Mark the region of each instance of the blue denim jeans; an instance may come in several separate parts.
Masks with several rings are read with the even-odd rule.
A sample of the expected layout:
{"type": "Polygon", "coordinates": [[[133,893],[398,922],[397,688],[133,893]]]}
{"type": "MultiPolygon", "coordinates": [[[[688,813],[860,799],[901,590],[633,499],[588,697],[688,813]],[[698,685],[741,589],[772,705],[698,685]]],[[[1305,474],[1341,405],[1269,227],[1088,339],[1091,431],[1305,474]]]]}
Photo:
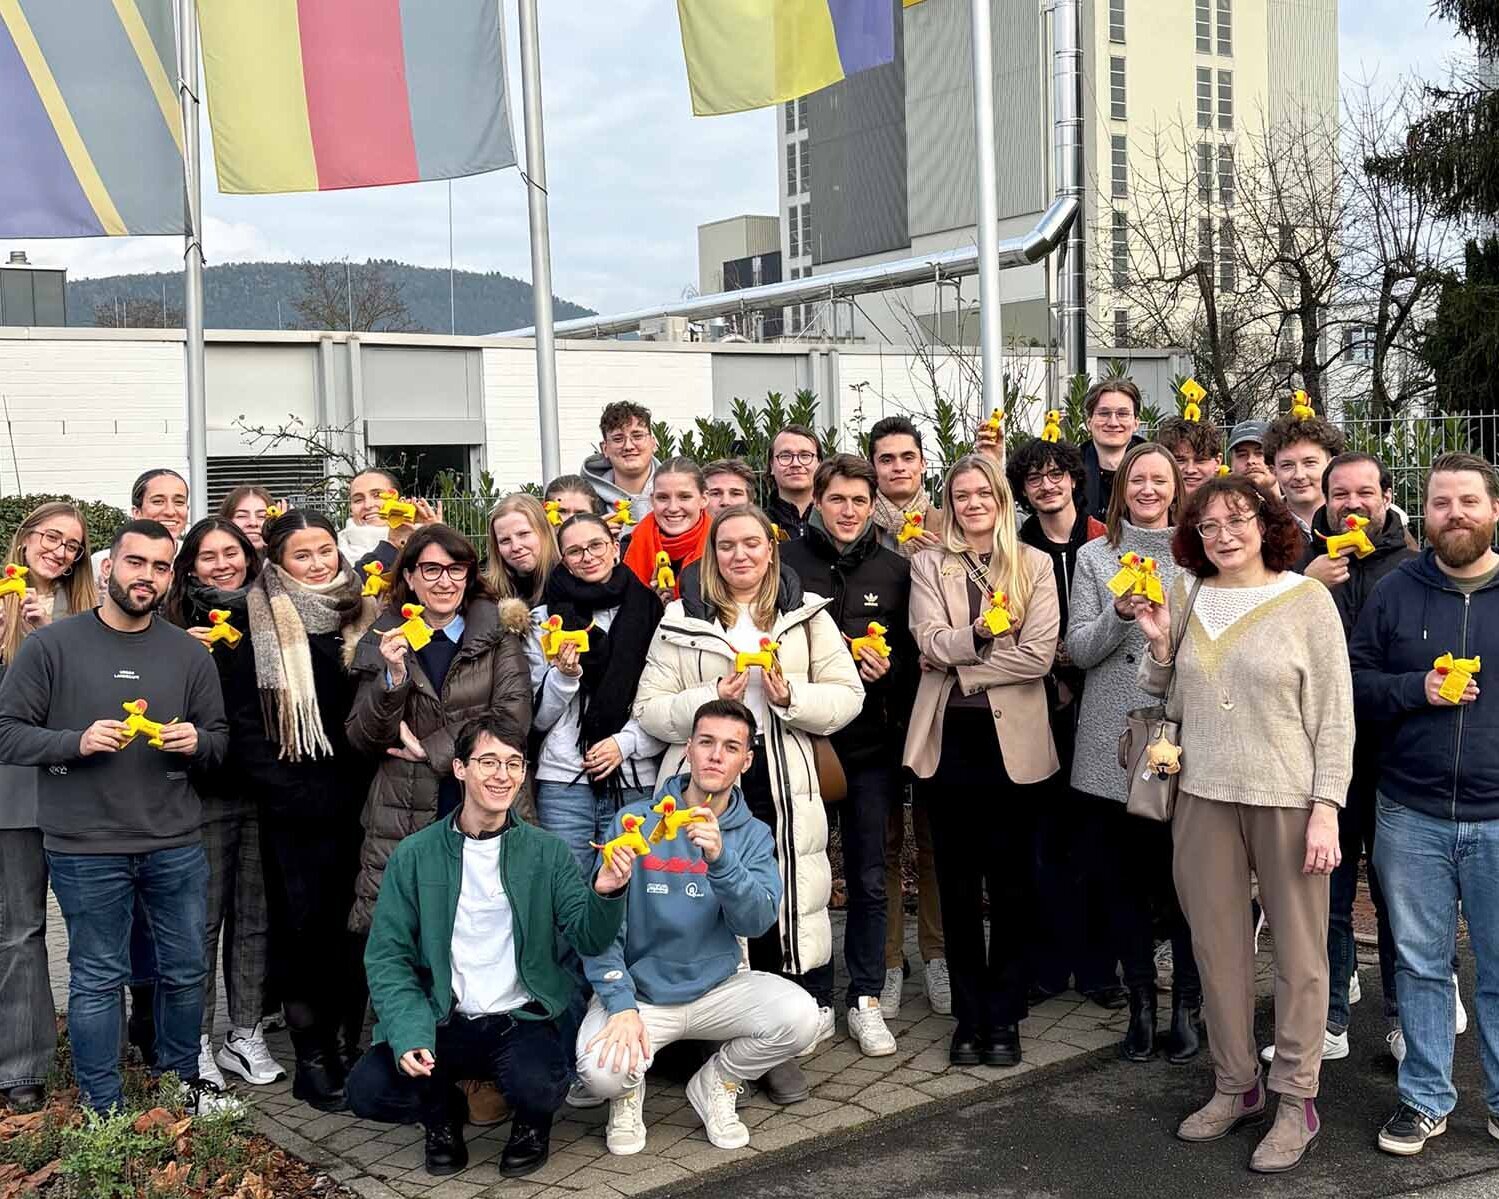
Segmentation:
{"type": "Polygon", "coordinates": [[[1456,822],[1419,813],[1380,796],[1377,802],[1376,864],[1387,901],[1396,955],[1396,988],[1407,1053],[1399,1068],[1400,1100],[1433,1119],[1445,1117],[1457,1105],[1452,1070],[1455,1041],[1455,993],[1451,968],[1457,930],[1459,900],[1466,914],[1477,967],[1476,1022],[1489,1112],[1499,1113],[1499,821],[1456,822]]]}
{"type": "Polygon", "coordinates": [[[592,872],[597,855],[590,842],[602,843],[608,836],[613,820],[620,807],[652,798],[648,789],[625,788],[618,804],[609,796],[596,794],[588,782],[567,784],[540,780],[537,792],[537,812],[540,826],[561,838],[567,844],[585,877],[592,872]]]}
{"type": "Polygon", "coordinates": [[[137,898],[150,929],[158,969],[154,1003],[157,1069],[176,1073],[184,1081],[196,1079],[203,984],[206,973],[203,945],[208,869],[202,846],[194,845],[129,855],[47,853],[53,888],[67,926],[69,943],[69,1031],[77,1080],[85,1103],[100,1112],[123,1104],[120,1067],[121,989],[131,978],[130,944],[137,898]]]}

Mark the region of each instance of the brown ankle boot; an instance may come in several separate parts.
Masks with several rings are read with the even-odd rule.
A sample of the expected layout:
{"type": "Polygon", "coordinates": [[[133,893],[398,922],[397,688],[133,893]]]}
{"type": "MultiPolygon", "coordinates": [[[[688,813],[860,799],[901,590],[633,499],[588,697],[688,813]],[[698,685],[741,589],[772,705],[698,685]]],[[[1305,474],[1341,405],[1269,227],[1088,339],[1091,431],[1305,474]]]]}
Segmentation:
{"type": "Polygon", "coordinates": [[[1256,1173],[1279,1173],[1294,1169],[1308,1152],[1320,1133],[1320,1120],[1313,1100],[1282,1095],[1273,1125],[1252,1154],[1249,1168],[1256,1173]]]}
{"type": "Polygon", "coordinates": [[[1227,1135],[1243,1124],[1256,1120],[1263,1115],[1265,1104],[1265,1094],[1261,1083],[1258,1079],[1249,1092],[1234,1094],[1217,1091],[1206,1105],[1186,1118],[1179,1126],[1176,1135],[1181,1140],[1194,1143],[1212,1141],[1227,1135]]]}

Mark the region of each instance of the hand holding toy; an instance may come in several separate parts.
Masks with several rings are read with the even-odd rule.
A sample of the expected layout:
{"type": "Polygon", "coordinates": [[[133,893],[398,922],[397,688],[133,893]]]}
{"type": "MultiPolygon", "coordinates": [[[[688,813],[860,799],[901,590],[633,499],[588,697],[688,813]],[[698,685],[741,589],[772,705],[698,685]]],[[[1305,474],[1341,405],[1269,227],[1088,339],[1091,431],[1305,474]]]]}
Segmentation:
{"type": "Polygon", "coordinates": [[[415,525],[417,513],[416,506],[413,502],[401,500],[398,493],[392,489],[379,492],[381,501],[379,516],[386,521],[389,528],[393,530],[404,525],[415,525]]]}
{"type": "Polygon", "coordinates": [[[1453,704],[1460,703],[1468,685],[1481,668],[1481,658],[1477,656],[1470,658],[1456,658],[1449,652],[1442,655],[1435,660],[1433,669],[1445,677],[1438,693],[1444,699],[1453,704]]]}
{"type": "Polygon", "coordinates": [[[1008,597],[1003,591],[995,591],[992,596],[990,605],[982,612],[982,618],[991,635],[996,637],[1011,629],[1011,619],[1008,610],[1008,597]]]}
{"type": "Polygon", "coordinates": [[[121,748],[127,745],[138,735],[145,735],[149,746],[160,749],[164,747],[162,733],[166,726],[175,723],[175,719],[161,724],[144,716],[149,704],[143,699],[137,699],[121,704],[126,715],[125,721],[126,731],[121,734],[121,748]]]}
{"type": "Polygon", "coordinates": [[[29,572],[27,567],[12,563],[6,565],[3,569],[3,579],[0,579],[0,596],[11,594],[24,598],[27,587],[25,579],[29,572]]]}
{"type": "Polygon", "coordinates": [[[663,840],[675,840],[679,830],[692,823],[705,821],[707,818],[702,807],[680,808],[676,798],[666,795],[651,809],[661,817],[648,839],[650,844],[658,844],[663,840]]]}
{"type": "Polygon", "coordinates": [[[890,658],[890,648],[885,636],[888,630],[878,622],[869,622],[865,636],[849,639],[852,653],[855,660],[862,660],[865,652],[886,659],[890,658]]]}
{"type": "Polygon", "coordinates": [[[627,813],[621,816],[621,822],[624,832],[602,844],[590,842],[590,846],[603,854],[605,865],[612,868],[614,854],[617,849],[624,848],[632,849],[640,856],[648,856],[651,851],[650,845],[642,835],[640,830],[643,824],[643,817],[632,813],[627,813]]]}
{"type": "Polygon", "coordinates": [[[400,614],[406,620],[397,629],[405,639],[413,652],[418,652],[432,641],[433,631],[422,618],[425,606],[410,602],[401,607],[400,614]]]}
{"type": "Polygon", "coordinates": [[[572,631],[563,631],[563,618],[559,615],[552,615],[540,626],[540,636],[544,657],[549,661],[556,657],[564,646],[571,644],[576,646],[580,655],[590,651],[588,628],[572,631]]]}
{"type": "Polygon", "coordinates": [[[1364,530],[1369,523],[1367,518],[1351,514],[1344,519],[1344,526],[1347,531],[1329,536],[1317,533],[1326,543],[1327,557],[1337,559],[1346,548],[1361,559],[1375,552],[1375,547],[1364,530]]]}
{"type": "Polygon", "coordinates": [[[736,654],[735,665],[735,673],[740,673],[752,666],[758,666],[769,673],[778,667],[775,656],[780,644],[768,637],[761,637],[760,642],[760,650],[752,652],[740,652],[736,654]]]}
{"type": "Polygon", "coordinates": [[[1158,567],[1154,558],[1149,558],[1132,552],[1122,555],[1119,560],[1121,568],[1107,583],[1109,591],[1118,598],[1137,595],[1143,596],[1155,604],[1163,604],[1165,600],[1164,590],[1158,575],[1158,567]]]}
{"type": "Polygon", "coordinates": [[[920,536],[923,532],[923,514],[919,512],[903,512],[903,524],[897,535],[898,544],[903,545],[908,541],[920,536]]]}

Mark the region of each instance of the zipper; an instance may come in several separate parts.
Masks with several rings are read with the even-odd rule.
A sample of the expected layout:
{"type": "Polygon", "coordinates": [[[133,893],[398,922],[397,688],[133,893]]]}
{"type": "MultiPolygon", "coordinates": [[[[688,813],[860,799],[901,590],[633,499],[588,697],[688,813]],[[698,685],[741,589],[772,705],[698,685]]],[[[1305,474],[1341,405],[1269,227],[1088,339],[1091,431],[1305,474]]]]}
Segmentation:
{"type": "MultiPolygon", "coordinates": [[[[1462,744],[1465,719],[1465,706],[1460,703],[1457,707],[1457,713],[1451,806],[1451,820],[1457,821],[1457,804],[1459,787],[1462,744]]],[[[1463,608],[1458,657],[1467,657],[1467,634],[1471,595],[1463,593],[1463,608]]]]}

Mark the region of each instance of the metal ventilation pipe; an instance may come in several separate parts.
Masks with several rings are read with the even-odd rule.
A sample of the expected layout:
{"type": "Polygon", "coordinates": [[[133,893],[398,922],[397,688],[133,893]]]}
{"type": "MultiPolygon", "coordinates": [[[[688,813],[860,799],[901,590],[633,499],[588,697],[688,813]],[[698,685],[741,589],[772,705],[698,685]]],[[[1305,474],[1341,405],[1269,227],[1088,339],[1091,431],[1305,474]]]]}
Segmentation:
{"type": "Polygon", "coordinates": [[[1053,164],[1057,182],[1056,199],[1073,198],[1077,213],[1069,228],[1058,264],[1058,323],[1063,355],[1068,372],[1075,375],[1086,370],[1087,336],[1087,309],[1085,259],[1086,218],[1083,83],[1082,0],[1053,0],[1053,164]]]}

